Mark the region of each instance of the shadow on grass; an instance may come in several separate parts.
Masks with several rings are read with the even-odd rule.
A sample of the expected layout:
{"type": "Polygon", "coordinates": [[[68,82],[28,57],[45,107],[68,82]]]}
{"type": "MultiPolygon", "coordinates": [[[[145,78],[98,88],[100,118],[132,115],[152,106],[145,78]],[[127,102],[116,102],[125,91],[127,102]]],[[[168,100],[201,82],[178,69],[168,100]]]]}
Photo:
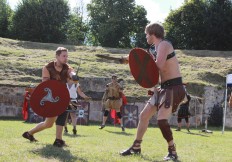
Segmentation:
{"type": "Polygon", "coordinates": [[[82,137],[86,137],[88,136],[78,134],[74,135],[75,134],[64,133],[63,136],[66,136],[72,138],[82,137]]]}
{"type": "MultiPolygon", "coordinates": [[[[117,134],[119,135],[123,135],[130,136],[135,134],[127,133],[126,131],[122,132],[114,131],[105,130],[106,132],[111,133],[117,134]]],[[[120,128],[119,127],[119,129],[120,129],[120,128]]]]}
{"type": "MultiPolygon", "coordinates": [[[[152,159],[147,156],[143,155],[136,155],[138,156],[142,158],[142,159],[146,161],[157,162],[162,162],[165,161],[161,159],[157,160],[152,159]]],[[[181,162],[181,160],[171,160],[169,161],[181,162]]]]}
{"type": "Polygon", "coordinates": [[[196,135],[204,137],[211,137],[205,133],[204,134],[202,133],[196,133],[190,132],[178,131],[178,132],[187,134],[192,135],[196,135]]]}
{"type": "Polygon", "coordinates": [[[53,159],[53,158],[58,160],[61,161],[68,161],[72,162],[77,161],[87,162],[89,160],[81,158],[80,158],[76,156],[73,156],[71,152],[69,151],[71,150],[67,150],[62,148],[55,147],[52,145],[46,145],[46,146],[35,150],[31,150],[32,153],[39,155],[46,158],[53,159]]]}

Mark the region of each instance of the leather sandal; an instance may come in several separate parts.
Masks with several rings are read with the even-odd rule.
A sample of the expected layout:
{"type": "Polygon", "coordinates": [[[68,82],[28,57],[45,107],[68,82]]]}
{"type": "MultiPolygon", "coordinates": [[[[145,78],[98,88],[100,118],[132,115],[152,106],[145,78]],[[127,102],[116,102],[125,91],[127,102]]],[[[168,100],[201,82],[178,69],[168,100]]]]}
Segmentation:
{"type": "Polygon", "coordinates": [[[133,144],[129,149],[125,150],[124,149],[121,153],[120,151],[120,155],[125,156],[127,156],[135,154],[140,154],[141,152],[141,147],[140,149],[141,145],[140,147],[142,140],[135,140],[133,144]]]}
{"type": "Polygon", "coordinates": [[[22,135],[23,137],[29,140],[31,141],[29,142],[36,142],[39,141],[35,139],[34,136],[29,134],[29,132],[24,132],[22,135]]]}
{"type": "Polygon", "coordinates": [[[167,161],[171,160],[175,161],[179,159],[178,158],[177,153],[173,153],[173,151],[176,152],[176,149],[175,144],[173,145],[168,147],[168,155],[164,157],[163,161],[164,160],[167,161]]]}

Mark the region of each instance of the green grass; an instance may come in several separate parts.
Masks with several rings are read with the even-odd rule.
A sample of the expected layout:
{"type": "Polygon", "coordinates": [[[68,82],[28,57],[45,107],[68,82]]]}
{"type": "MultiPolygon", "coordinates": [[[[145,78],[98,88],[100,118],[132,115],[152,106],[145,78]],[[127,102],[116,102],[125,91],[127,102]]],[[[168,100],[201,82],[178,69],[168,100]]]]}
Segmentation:
{"type": "MultiPolygon", "coordinates": [[[[41,43],[22,41],[0,38],[0,85],[28,86],[31,83],[38,84],[41,80],[41,70],[44,65],[50,61],[54,60],[54,52],[58,46],[63,46],[69,48],[69,63],[73,68],[77,68],[80,63],[80,59],[82,59],[79,73],[80,77],[91,77],[110,78],[112,73],[118,74],[119,78],[124,78],[126,86],[125,91],[126,96],[138,96],[143,97],[147,95],[147,90],[138,86],[130,73],[129,66],[125,65],[117,64],[113,61],[109,61],[96,57],[96,54],[106,54],[111,56],[120,57],[129,53],[130,49],[121,49],[97,47],[67,45],[48,43],[41,43]]],[[[210,86],[222,88],[225,87],[225,78],[227,74],[232,73],[232,51],[220,51],[198,50],[176,50],[177,56],[180,63],[181,72],[185,83],[189,83],[186,89],[194,95],[202,97],[203,91],[194,90],[196,87],[201,90],[205,86],[210,86]]]]}
{"type": "MultiPolygon", "coordinates": [[[[108,126],[101,130],[98,129],[98,125],[94,124],[90,124],[89,126],[77,126],[78,135],[74,137],[71,133],[63,137],[69,147],[61,148],[57,148],[52,146],[55,136],[55,126],[51,128],[38,133],[34,136],[40,141],[36,143],[31,143],[22,137],[21,134],[25,131],[35,126],[35,124],[29,124],[19,120],[5,120],[0,120],[0,137],[1,141],[0,150],[0,161],[16,161],[20,162],[35,161],[70,161],[93,162],[130,162],[161,161],[167,152],[167,148],[166,143],[157,127],[149,127],[144,137],[142,145],[142,153],[140,156],[122,157],[119,155],[119,151],[128,148],[132,143],[135,137],[136,129],[126,129],[125,133],[121,132],[120,128],[112,126],[108,126]]],[[[192,128],[192,134],[188,134],[186,130],[179,132],[173,131],[175,141],[179,157],[180,157],[179,161],[186,162],[228,162],[232,161],[231,147],[232,139],[232,130],[227,128],[224,134],[221,133],[221,129],[217,128],[207,128],[213,130],[213,134],[200,133],[201,128],[196,129],[192,128]]],[[[70,133],[72,128],[69,124],[69,131],[70,133]]]]}

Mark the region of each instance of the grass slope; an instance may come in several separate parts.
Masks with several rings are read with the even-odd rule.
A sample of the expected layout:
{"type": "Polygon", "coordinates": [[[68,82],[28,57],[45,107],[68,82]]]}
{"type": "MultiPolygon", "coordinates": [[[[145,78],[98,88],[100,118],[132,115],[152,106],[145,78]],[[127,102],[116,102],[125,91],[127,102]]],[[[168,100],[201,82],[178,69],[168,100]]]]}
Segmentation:
{"type": "MultiPolygon", "coordinates": [[[[76,69],[80,63],[80,59],[82,59],[80,71],[79,75],[82,77],[99,77],[106,78],[110,77],[112,73],[116,73],[122,78],[126,80],[126,87],[125,92],[127,96],[146,96],[146,89],[141,88],[134,80],[130,73],[128,65],[121,65],[114,62],[100,59],[95,56],[97,54],[105,54],[112,55],[116,57],[120,57],[129,53],[130,49],[118,49],[98,47],[78,46],[65,45],[48,43],[41,43],[22,41],[0,38],[0,85],[7,85],[26,86],[32,83],[39,83],[41,79],[41,68],[50,61],[54,60],[54,51],[59,46],[63,46],[69,48],[69,64],[76,69]]],[[[232,52],[228,51],[224,52],[220,51],[196,50],[176,50],[177,56],[179,60],[184,82],[189,84],[188,90],[195,95],[201,95],[202,91],[198,91],[205,85],[219,87],[223,87],[225,84],[225,77],[228,73],[232,73],[232,52]]]]}
{"type": "MultiPolygon", "coordinates": [[[[31,143],[22,137],[21,134],[25,131],[35,126],[35,124],[30,124],[15,120],[0,120],[0,137],[1,141],[0,150],[0,161],[12,161],[25,162],[38,161],[55,162],[59,161],[82,162],[136,162],[161,161],[167,152],[167,145],[158,128],[149,127],[144,137],[142,145],[142,153],[140,156],[122,157],[119,154],[120,151],[129,147],[132,143],[135,137],[136,129],[127,129],[122,133],[120,128],[112,126],[106,126],[103,130],[99,130],[97,125],[81,126],[77,126],[78,135],[74,136],[71,134],[64,135],[64,139],[69,146],[64,148],[56,148],[52,146],[55,136],[55,126],[50,129],[45,130],[35,135],[39,142],[35,143],[31,143]]],[[[232,161],[231,147],[232,139],[232,131],[226,129],[225,133],[222,135],[220,129],[208,128],[213,130],[213,134],[199,133],[200,128],[197,129],[191,128],[192,133],[188,134],[186,130],[179,132],[173,131],[174,136],[180,161],[185,162],[228,162],[232,161]]],[[[71,125],[68,126],[70,133],[71,131],[71,125]]]]}

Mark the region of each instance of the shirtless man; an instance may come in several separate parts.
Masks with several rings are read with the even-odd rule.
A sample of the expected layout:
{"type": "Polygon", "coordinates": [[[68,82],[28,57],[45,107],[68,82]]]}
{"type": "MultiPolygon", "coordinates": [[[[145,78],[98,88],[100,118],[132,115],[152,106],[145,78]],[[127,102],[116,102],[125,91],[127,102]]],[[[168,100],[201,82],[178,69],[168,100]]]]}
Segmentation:
{"type": "MultiPolygon", "coordinates": [[[[178,158],[171,130],[168,121],[168,119],[173,112],[175,112],[178,106],[185,96],[185,92],[184,88],[182,84],[182,80],[178,61],[175,55],[174,49],[172,45],[168,40],[164,40],[164,30],[163,26],[158,23],[153,23],[146,26],[145,31],[146,35],[147,43],[151,45],[149,53],[154,56],[154,59],[159,71],[161,82],[161,88],[154,88],[154,93],[142,111],[139,116],[139,120],[136,137],[134,143],[129,149],[125,150],[120,153],[122,156],[133,155],[131,154],[141,153],[141,145],[142,139],[147,129],[150,119],[155,113],[159,113],[157,115],[158,125],[161,131],[164,138],[167,142],[168,146],[168,155],[164,157],[164,160],[175,160],[178,158]]],[[[129,56],[121,58],[121,62],[126,64],[129,60],[129,56]]]]}

